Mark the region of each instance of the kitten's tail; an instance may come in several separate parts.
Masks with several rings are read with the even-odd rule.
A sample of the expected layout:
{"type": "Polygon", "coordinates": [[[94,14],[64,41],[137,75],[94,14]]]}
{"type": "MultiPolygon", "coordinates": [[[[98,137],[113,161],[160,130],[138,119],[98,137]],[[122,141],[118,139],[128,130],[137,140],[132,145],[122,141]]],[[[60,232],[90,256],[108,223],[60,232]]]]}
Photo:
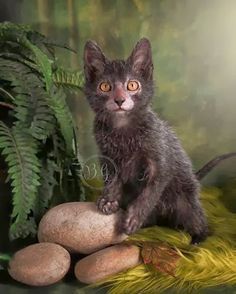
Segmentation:
{"type": "Polygon", "coordinates": [[[233,153],[229,153],[218,156],[214,158],[204,165],[201,169],[196,172],[196,175],[198,179],[199,180],[203,179],[211,170],[221,162],[226,159],[236,156],[236,152],[231,152],[233,153]]]}

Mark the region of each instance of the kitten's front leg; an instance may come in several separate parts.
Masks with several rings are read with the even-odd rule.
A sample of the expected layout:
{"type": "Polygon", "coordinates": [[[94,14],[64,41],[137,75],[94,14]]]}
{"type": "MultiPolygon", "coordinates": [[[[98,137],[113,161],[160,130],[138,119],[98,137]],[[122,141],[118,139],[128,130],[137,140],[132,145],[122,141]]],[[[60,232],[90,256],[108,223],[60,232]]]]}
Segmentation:
{"type": "Polygon", "coordinates": [[[126,234],[131,234],[137,231],[142,226],[157,204],[165,188],[168,183],[168,177],[163,176],[159,173],[157,175],[156,163],[150,160],[148,162],[148,177],[146,185],[140,195],[136,199],[135,201],[130,204],[125,215],[125,219],[124,219],[122,224],[123,230],[126,234]]]}
{"type": "Polygon", "coordinates": [[[139,229],[140,229],[154,208],[157,200],[152,196],[158,197],[157,193],[158,194],[162,194],[156,192],[153,186],[149,186],[148,188],[147,186],[134,202],[130,204],[125,215],[122,226],[123,226],[123,230],[127,235],[134,233],[139,229]]]}
{"type": "Polygon", "coordinates": [[[98,198],[97,202],[97,206],[100,211],[105,214],[110,214],[114,213],[119,210],[119,204],[122,194],[122,184],[117,175],[108,183],[106,183],[101,196],[98,198]]]}

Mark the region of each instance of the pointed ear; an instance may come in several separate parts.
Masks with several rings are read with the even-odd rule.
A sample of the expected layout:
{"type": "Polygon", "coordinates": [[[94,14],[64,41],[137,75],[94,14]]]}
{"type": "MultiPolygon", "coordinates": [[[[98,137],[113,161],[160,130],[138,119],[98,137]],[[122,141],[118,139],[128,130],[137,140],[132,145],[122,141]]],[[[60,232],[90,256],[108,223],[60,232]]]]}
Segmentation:
{"type": "Polygon", "coordinates": [[[148,78],[152,78],[153,70],[152,54],[151,49],[151,45],[148,39],[146,38],[142,38],[136,45],[127,61],[130,65],[131,66],[131,70],[135,73],[141,74],[145,77],[148,78]]]}
{"type": "Polygon", "coordinates": [[[94,41],[87,41],[84,48],[84,71],[86,79],[91,80],[92,80],[98,75],[103,73],[105,65],[108,61],[100,48],[94,41]]]}

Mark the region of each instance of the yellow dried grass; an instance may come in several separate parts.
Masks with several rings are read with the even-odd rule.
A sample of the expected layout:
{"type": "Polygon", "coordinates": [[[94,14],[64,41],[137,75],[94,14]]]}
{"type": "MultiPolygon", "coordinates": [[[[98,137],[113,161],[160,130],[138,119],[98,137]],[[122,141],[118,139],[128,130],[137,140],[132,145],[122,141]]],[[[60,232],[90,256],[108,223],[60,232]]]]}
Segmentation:
{"type": "Polygon", "coordinates": [[[181,257],[176,267],[175,277],[158,271],[152,267],[142,264],[134,268],[111,277],[93,286],[108,286],[108,293],[113,294],[124,294],[122,293],[137,294],[146,293],[151,294],[161,293],[173,288],[176,293],[193,293],[195,290],[198,294],[201,289],[226,285],[236,285],[236,215],[225,208],[219,199],[220,195],[220,191],[216,188],[202,192],[201,199],[206,211],[211,230],[213,230],[213,234],[205,241],[198,246],[189,245],[190,238],[188,234],[157,226],[140,230],[138,233],[128,239],[134,241],[138,244],[144,241],[159,241],[167,242],[178,251],[181,257]]]}

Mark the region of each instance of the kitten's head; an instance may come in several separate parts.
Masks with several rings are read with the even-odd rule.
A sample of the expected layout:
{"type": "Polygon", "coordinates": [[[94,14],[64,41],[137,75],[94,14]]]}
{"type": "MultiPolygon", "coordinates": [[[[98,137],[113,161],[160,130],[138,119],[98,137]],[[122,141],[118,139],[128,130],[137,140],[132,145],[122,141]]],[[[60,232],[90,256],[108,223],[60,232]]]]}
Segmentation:
{"type": "Polygon", "coordinates": [[[153,94],[153,66],[150,42],[146,38],[142,38],[136,45],[128,59],[126,61],[118,60],[110,61],[103,53],[99,46],[94,41],[89,41],[85,44],[84,55],[84,69],[86,82],[85,83],[85,91],[91,106],[95,112],[115,116],[123,114],[127,115],[141,111],[147,107],[153,94]]]}

